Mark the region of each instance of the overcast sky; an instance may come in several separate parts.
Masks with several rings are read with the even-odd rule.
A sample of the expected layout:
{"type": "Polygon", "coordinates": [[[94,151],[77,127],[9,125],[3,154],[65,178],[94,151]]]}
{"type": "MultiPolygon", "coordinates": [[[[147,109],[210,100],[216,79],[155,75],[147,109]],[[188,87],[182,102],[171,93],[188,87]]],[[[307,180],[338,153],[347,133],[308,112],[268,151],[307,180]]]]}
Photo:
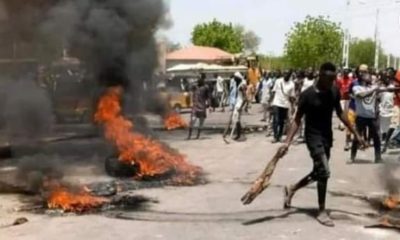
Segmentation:
{"type": "Polygon", "coordinates": [[[347,20],[352,36],[362,38],[374,36],[374,32],[377,6],[381,9],[379,19],[380,37],[383,47],[386,51],[400,56],[400,0],[352,0],[349,10],[350,17],[346,19],[346,4],[347,0],[168,0],[170,8],[170,13],[173,23],[172,27],[165,33],[168,38],[174,42],[178,42],[185,46],[190,44],[190,38],[193,27],[197,24],[210,21],[214,18],[220,21],[226,22],[239,23],[252,30],[261,37],[262,41],[260,48],[260,52],[265,53],[272,53],[276,55],[282,54],[285,40],[285,35],[290,29],[294,22],[301,21],[308,15],[316,16],[319,15],[329,16],[330,19],[345,24],[347,20]]]}

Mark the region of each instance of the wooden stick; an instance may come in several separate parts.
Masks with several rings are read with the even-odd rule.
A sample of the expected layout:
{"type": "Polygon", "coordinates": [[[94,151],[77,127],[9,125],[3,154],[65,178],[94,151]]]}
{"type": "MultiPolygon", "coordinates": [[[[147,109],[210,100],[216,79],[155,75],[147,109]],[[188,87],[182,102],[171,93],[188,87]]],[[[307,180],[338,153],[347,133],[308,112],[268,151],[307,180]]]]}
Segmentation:
{"type": "Polygon", "coordinates": [[[245,205],[252,203],[255,198],[259,195],[271,184],[270,181],[273,173],[279,161],[286,153],[285,151],[281,151],[281,149],[279,149],[272,159],[271,159],[262,173],[253,184],[249,191],[241,198],[242,203],[245,205]]]}
{"type": "Polygon", "coordinates": [[[230,115],[227,126],[225,127],[223,135],[223,139],[226,144],[230,144],[230,143],[226,138],[227,135],[232,124],[233,110],[232,113],[230,115]]]}

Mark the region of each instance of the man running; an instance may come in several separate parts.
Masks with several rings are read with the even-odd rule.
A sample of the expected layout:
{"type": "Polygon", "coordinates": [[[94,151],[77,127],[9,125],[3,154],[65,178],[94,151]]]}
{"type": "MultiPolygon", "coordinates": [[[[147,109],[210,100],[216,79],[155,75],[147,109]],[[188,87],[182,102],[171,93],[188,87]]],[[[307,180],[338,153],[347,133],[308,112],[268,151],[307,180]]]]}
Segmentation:
{"type": "Polygon", "coordinates": [[[305,139],[310,155],[313,160],[314,166],[312,172],[306,176],[294,185],[285,187],[284,208],[291,208],[291,201],[295,193],[300,189],[317,180],[317,185],[319,209],[317,220],[323,225],[332,227],[334,225],[325,208],[325,204],[328,180],[330,173],[328,162],[333,141],[332,122],[332,113],[335,111],[340,120],[345,124],[356,137],[356,139],[363,143],[361,138],[351,125],[341,107],[340,102],[340,92],[334,85],[336,77],[336,68],[334,64],[330,63],[325,63],[320,68],[318,81],[311,87],[301,93],[295,117],[284,145],[280,146],[280,151],[286,152],[292,143],[293,139],[301,124],[302,117],[305,116],[305,139]]]}

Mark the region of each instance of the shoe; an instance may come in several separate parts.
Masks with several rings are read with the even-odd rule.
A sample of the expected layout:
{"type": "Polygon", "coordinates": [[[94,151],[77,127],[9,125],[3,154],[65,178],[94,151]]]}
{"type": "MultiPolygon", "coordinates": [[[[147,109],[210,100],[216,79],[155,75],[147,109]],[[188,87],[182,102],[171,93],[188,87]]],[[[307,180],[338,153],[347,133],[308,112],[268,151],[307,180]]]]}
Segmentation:
{"type": "Polygon", "coordinates": [[[262,119],[259,121],[263,122],[266,122],[266,119],[262,119]]]}
{"type": "Polygon", "coordinates": [[[321,210],[316,218],[318,222],[325,226],[330,227],[334,227],[335,225],[333,221],[328,214],[326,210],[322,210],[322,212],[321,210]]]}
{"type": "Polygon", "coordinates": [[[350,150],[351,147],[347,144],[346,144],[344,148],[344,152],[345,150],[346,152],[350,150]]]}
{"type": "Polygon", "coordinates": [[[270,142],[273,144],[279,143],[280,141],[281,140],[274,139],[270,142]]]}

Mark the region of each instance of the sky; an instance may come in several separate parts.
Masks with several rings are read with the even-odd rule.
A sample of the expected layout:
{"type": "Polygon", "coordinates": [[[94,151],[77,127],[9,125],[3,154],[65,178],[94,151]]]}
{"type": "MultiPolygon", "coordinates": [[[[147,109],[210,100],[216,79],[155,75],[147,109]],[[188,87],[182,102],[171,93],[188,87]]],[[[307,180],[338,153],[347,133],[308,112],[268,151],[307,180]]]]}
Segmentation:
{"type": "Polygon", "coordinates": [[[262,40],[259,50],[262,53],[276,56],[284,53],[285,35],[296,22],[303,21],[307,15],[316,16],[320,15],[327,16],[332,20],[340,23],[344,26],[348,26],[352,37],[365,38],[374,36],[377,12],[378,7],[380,11],[378,23],[379,31],[379,38],[385,51],[400,57],[400,0],[351,0],[348,8],[346,0],[166,0],[169,5],[172,26],[163,33],[167,38],[184,46],[190,45],[191,32],[196,24],[212,21],[214,18],[223,22],[240,23],[250,30],[254,31],[262,40]]]}

